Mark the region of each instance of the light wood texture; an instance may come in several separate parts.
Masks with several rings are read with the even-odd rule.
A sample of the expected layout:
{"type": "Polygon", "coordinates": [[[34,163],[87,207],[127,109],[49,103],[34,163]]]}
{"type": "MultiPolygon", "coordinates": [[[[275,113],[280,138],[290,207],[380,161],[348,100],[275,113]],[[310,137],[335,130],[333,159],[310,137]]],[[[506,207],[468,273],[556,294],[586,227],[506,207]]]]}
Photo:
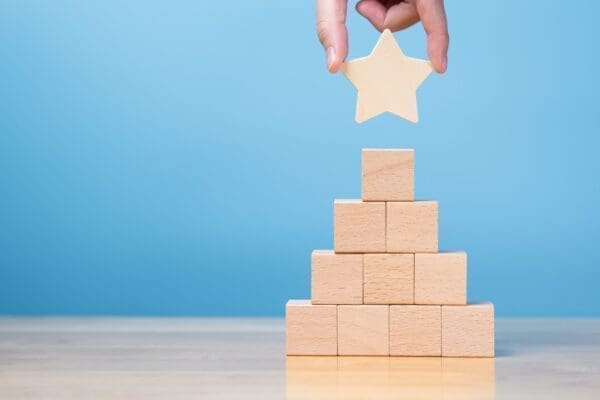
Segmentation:
{"type": "Polygon", "coordinates": [[[312,305],[309,300],[289,300],[286,306],[286,354],[291,355],[337,355],[337,311],[335,305],[312,305]]]}
{"type": "MultiPolygon", "coordinates": [[[[494,399],[495,393],[495,363],[493,358],[452,358],[447,357],[441,358],[442,370],[442,379],[441,386],[444,387],[444,398],[453,399],[463,399],[467,398],[475,400],[484,399],[494,399]]],[[[503,398],[502,393],[500,398],[503,398]]]]}
{"type": "Polygon", "coordinates": [[[349,61],[343,65],[342,70],[358,91],[355,121],[360,123],[384,112],[389,112],[415,123],[418,121],[417,101],[416,94],[417,89],[432,71],[432,67],[428,61],[406,57],[396,42],[390,30],[386,29],[383,33],[369,56],[349,61]]]}
{"type": "Polygon", "coordinates": [[[438,251],[438,205],[437,201],[417,201],[413,202],[387,202],[386,247],[386,252],[411,253],[434,253],[438,251]]]}
{"type": "Polygon", "coordinates": [[[457,399],[490,400],[495,397],[495,359],[443,359],[435,357],[355,357],[288,357],[286,368],[286,375],[288,382],[286,400],[345,399],[436,399],[440,400],[457,399]],[[333,366],[332,360],[337,360],[337,365],[333,366]]]}
{"type": "Polygon", "coordinates": [[[337,377],[338,357],[302,356],[289,356],[286,359],[285,371],[286,369],[286,399],[318,400],[335,399],[337,388],[336,381],[337,377]]]}
{"type": "Polygon", "coordinates": [[[492,399],[494,391],[494,359],[452,359],[454,363],[446,364],[438,357],[380,357],[358,356],[323,357],[293,356],[286,359],[286,399],[405,399],[455,399],[447,393],[451,391],[460,398],[492,399]],[[450,381],[456,379],[460,387],[450,381]],[[441,386],[443,381],[447,382],[445,386],[441,386]]]}
{"type": "Polygon", "coordinates": [[[344,253],[368,253],[385,252],[385,246],[386,206],[384,202],[363,202],[359,200],[334,200],[334,248],[335,252],[344,253]]]}
{"type": "Polygon", "coordinates": [[[445,304],[462,305],[466,304],[467,296],[467,254],[464,252],[449,252],[445,253],[424,254],[420,253],[415,254],[415,304],[445,304]]]}
{"type": "Polygon", "coordinates": [[[599,363],[600,355],[600,319],[556,319],[496,318],[496,358],[382,357],[351,357],[285,356],[285,325],[283,318],[65,318],[59,317],[27,318],[0,317],[0,400],[117,400],[142,399],[146,400],[245,399],[266,400],[358,399],[394,400],[399,399],[518,399],[600,399],[599,363]]]}
{"type": "Polygon", "coordinates": [[[362,190],[362,201],[414,201],[414,150],[410,149],[362,149],[362,180],[361,184],[362,190]]]}
{"type": "Polygon", "coordinates": [[[442,335],[441,318],[441,306],[419,305],[394,305],[390,307],[390,355],[405,356],[441,356],[442,335]]]}
{"type": "Polygon", "coordinates": [[[494,308],[492,303],[477,303],[463,306],[442,306],[442,356],[453,357],[494,357],[494,346],[494,308]]]}
{"type": "Polygon", "coordinates": [[[330,250],[316,250],[312,252],[311,261],[311,300],[313,304],[363,304],[363,254],[337,254],[330,250]]]}
{"type": "Polygon", "coordinates": [[[412,304],[414,301],[414,254],[364,254],[364,304],[412,304]]]}
{"type": "MultiPolygon", "coordinates": [[[[351,357],[339,357],[338,364],[337,384],[341,386],[348,387],[352,386],[356,376],[361,375],[361,371],[366,368],[370,369],[370,375],[368,378],[369,386],[380,386],[386,384],[387,376],[386,371],[389,364],[388,361],[389,357],[375,357],[353,356],[351,357]]],[[[346,393],[344,397],[337,397],[336,400],[344,398],[359,399],[363,396],[367,395],[364,391],[360,390],[360,392],[351,393],[346,393]]]]}
{"type": "Polygon", "coordinates": [[[389,355],[389,306],[379,305],[340,305],[338,308],[338,355],[368,355],[385,356],[389,355]]]}

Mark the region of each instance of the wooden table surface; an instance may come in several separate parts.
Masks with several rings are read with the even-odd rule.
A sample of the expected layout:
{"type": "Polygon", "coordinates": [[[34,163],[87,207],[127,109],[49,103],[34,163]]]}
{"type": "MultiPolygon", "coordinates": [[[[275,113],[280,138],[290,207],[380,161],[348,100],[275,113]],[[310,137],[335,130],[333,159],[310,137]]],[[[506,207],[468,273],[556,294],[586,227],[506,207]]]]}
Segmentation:
{"type": "Polygon", "coordinates": [[[310,399],[462,399],[547,398],[600,399],[600,319],[497,319],[496,359],[463,359],[376,357],[285,357],[283,319],[123,318],[0,318],[0,399],[201,399],[205,398],[310,399]]]}

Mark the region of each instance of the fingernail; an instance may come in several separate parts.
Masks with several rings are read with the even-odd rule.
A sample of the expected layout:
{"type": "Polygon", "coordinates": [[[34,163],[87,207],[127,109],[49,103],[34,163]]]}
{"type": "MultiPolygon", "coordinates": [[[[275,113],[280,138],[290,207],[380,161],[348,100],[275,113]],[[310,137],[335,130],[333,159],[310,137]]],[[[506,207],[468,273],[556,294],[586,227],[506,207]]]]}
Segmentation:
{"type": "Polygon", "coordinates": [[[447,58],[445,55],[442,59],[442,72],[445,72],[447,68],[447,58]]]}
{"type": "Polygon", "coordinates": [[[333,47],[328,47],[326,50],[326,57],[327,67],[330,72],[334,72],[333,67],[334,69],[335,57],[335,51],[333,47]]]}

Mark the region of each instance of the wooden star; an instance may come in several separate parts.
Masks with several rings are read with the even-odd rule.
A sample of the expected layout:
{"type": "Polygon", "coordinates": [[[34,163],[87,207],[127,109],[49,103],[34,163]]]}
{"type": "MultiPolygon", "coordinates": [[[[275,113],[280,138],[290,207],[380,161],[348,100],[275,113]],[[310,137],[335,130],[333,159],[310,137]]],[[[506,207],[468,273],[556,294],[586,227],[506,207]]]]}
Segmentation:
{"type": "Polygon", "coordinates": [[[358,90],[355,120],[360,123],[385,112],[389,112],[415,123],[418,121],[416,90],[432,71],[431,62],[405,56],[390,31],[386,29],[383,33],[369,56],[348,61],[342,66],[342,71],[358,90]]]}

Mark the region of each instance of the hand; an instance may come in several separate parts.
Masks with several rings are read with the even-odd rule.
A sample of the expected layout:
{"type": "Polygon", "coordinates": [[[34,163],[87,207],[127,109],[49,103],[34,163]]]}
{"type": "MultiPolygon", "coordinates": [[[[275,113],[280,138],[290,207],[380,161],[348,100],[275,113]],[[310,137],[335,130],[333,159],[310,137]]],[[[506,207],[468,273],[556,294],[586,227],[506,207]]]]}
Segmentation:
{"type": "MultiPolygon", "coordinates": [[[[403,30],[421,20],[427,35],[427,44],[428,56],[434,69],[439,73],[445,72],[447,67],[447,54],[449,39],[443,0],[361,0],[356,5],[357,12],[370,21],[377,30],[382,31],[387,28],[393,31],[403,30]]],[[[348,50],[348,34],[345,25],[347,6],[347,0],[317,0],[317,30],[318,36],[326,52],[327,69],[331,72],[337,72],[346,58],[348,50]]]]}

